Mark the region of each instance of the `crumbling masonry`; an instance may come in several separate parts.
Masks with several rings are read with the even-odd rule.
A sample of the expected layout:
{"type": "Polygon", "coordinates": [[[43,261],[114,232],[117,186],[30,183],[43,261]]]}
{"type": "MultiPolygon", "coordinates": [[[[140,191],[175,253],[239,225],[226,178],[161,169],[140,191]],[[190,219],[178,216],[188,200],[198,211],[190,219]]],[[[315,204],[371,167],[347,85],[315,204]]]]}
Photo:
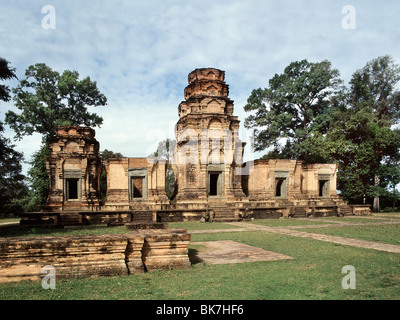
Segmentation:
{"type": "Polygon", "coordinates": [[[99,156],[99,146],[93,129],[73,126],[57,128],[56,137],[51,146],[51,154],[48,159],[47,166],[50,178],[50,190],[46,215],[53,222],[64,224],[69,222],[82,223],[123,223],[137,220],[159,222],[198,220],[235,221],[248,218],[297,217],[368,213],[370,209],[362,206],[350,207],[337,195],[337,164],[309,164],[294,160],[259,160],[243,163],[242,159],[245,145],[238,137],[239,123],[238,117],[233,114],[233,102],[229,97],[229,87],[225,82],[225,72],[214,68],[195,69],[188,77],[188,85],[184,91],[184,101],[180,103],[178,109],[179,119],[176,126],[176,146],[171,152],[170,164],[165,160],[149,158],[124,158],[105,161],[104,166],[107,173],[107,196],[104,202],[100,201],[99,182],[102,166],[99,156]],[[166,169],[171,163],[175,176],[175,194],[172,200],[166,197],[166,169]]]}

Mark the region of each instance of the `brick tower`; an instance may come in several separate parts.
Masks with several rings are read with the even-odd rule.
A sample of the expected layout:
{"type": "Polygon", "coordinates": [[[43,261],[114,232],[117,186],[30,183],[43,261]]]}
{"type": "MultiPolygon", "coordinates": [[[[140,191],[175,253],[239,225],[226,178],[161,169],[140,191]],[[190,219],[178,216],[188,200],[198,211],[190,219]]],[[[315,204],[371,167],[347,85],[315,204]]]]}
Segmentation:
{"type": "Polygon", "coordinates": [[[232,206],[242,200],[245,196],[242,190],[241,177],[238,173],[241,166],[244,144],[238,139],[239,123],[238,117],[233,115],[233,101],[228,97],[229,88],[225,81],[225,72],[214,68],[203,68],[192,71],[188,77],[189,84],[184,91],[185,101],[181,102],[178,109],[179,117],[176,127],[177,146],[173,158],[173,164],[177,185],[177,191],[175,200],[177,204],[190,204],[191,208],[207,206],[211,208],[217,206],[223,207],[232,206]]]}
{"type": "Polygon", "coordinates": [[[95,138],[95,131],[91,128],[75,126],[56,127],[56,136],[50,145],[51,153],[47,160],[46,164],[50,179],[50,184],[48,200],[48,209],[55,211],[59,210],[68,211],[92,210],[99,206],[100,199],[99,188],[99,182],[101,170],[101,161],[99,155],[99,143],[95,138]]]}

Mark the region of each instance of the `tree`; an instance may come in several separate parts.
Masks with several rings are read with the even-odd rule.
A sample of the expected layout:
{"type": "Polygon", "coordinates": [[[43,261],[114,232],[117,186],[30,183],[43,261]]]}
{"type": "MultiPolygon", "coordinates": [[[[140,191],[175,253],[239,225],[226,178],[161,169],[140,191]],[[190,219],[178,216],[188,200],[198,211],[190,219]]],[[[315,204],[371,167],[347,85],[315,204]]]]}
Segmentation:
{"type": "Polygon", "coordinates": [[[98,89],[95,81],[91,81],[89,76],[80,81],[78,71],[65,70],[61,75],[43,63],[39,63],[28,67],[25,73],[25,77],[13,91],[15,106],[22,112],[18,114],[12,111],[6,112],[6,122],[16,133],[16,138],[21,140],[23,136],[38,133],[42,135],[42,145],[37,153],[33,155],[32,167],[29,172],[32,195],[31,205],[42,207],[46,201],[47,195],[45,188],[48,183],[48,177],[45,167],[46,155],[49,149],[49,145],[55,134],[56,126],[75,125],[93,127],[101,125],[103,121],[102,117],[88,111],[87,106],[105,106],[108,100],[98,89]]]}
{"type": "Polygon", "coordinates": [[[4,129],[0,121],[0,216],[12,215],[23,211],[23,204],[21,201],[27,194],[27,187],[24,181],[25,177],[22,173],[23,154],[14,150],[15,147],[8,138],[4,137],[1,133],[4,129]]]}
{"type": "Polygon", "coordinates": [[[399,123],[400,117],[400,92],[396,87],[400,80],[400,66],[395,64],[393,58],[387,55],[372,60],[366,64],[364,68],[358,70],[354,73],[350,82],[351,87],[350,92],[350,102],[353,108],[357,109],[364,106],[368,106],[374,113],[381,124],[392,124],[399,123]]]}
{"type": "MultiPolygon", "coordinates": [[[[176,145],[176,141],[167,138],[159,143],[156,151],[150,155],[149,156],[149,157],[153,157],[170,161],[170,152],[174,147],[176,145]]],[[[168,163],[168,166],[166,172],[166,194],[168,198],[168,199],[172,199],[174,195],[175,189],[175,176],[171,163],[168,163]]]]}
{"type": "Polygon", "coordinates": [[[400,132],[388,126],[380,126],[376,115],[370,108],[366,107],[361,109],[350,108],[344,111],[338,112],[332,120],[335,124],[324,138],[324,145],[328,153],[330,159],[339,164],[338,181],[338,187],[342,192],[343,197],[348,201],[355,203],[359,203],[364,202],[364,199],[372,199],[382,193],[382,189],[375,182],[379,174],[384,158],[396,156],[400,143],[400,132]]]}
{"type": "Polygon", "coordinates": [[[382,187],[381,193],[385,195],[385,189],[387,188],[391,190],[386,194],[387,202],[388,206],[390,201],[393,209],[397,207],[397,200],[398,196],[396,193],[396,187],[400,182],[400,166],[399,159],[391,158],[387,158],[381,166],[379,170],[380,184],[381,189],[382,187]]]}
{"type": "MultiPolygon", "coordinates": [[[[0,80],[10,80],[14,78],[17,79],[15,72],[15,68],[13,68],[9,65],[10,63],[5,59],[0,57],[0,80]]],[[[0,100],[7,102],[11,99],[9,87],[3,84],[0,84],[0,100]]]]}
{"type": "Polygon", "coordinates": [[[123,158],[123,156],[120,152],[114,153],[114,152],[107,149],[105,149],[99,153],[102,163],[102,169],[100,177],[100,191],[101,199],[104,201],[106,197],[107,193],[107,175],[106,171],[104,167],[104,162],[109,159],[113,158],[117,158],[118,159],[123,158]]]}
{"type": "MultiPolygon", "coordinates": [[[[15,145],[12,144],[10,140],[2,135],[4,129],[3,124],[0,120],[0,216],[3,216],[17,213],[24,210],[21,201],[27,194],[27,187],[24,182],[25,177],[22,173],[22,168],[23,154],[15,150],[15,145]]],[[[10,67],[8,61],[0,57],[0,80],[9,80],[16,77],[14,68],[10,67]]],[[[9,87],[0,83],[0,100],[7,102],[11,99],[9,87]]]]}
{"type": "Polygon", "coordinates": [[[50,147],[46,144],[42,144],[40,148],[33,154],[31,160],[29,161],[30,167],[28,171],[28,181],[30,188],[29,196],[29,200],[27,204],[27,211],[37,211],[42,208],[46,206],[47,198],[49,190],[49,179],[48,174],[46,168],[46,161],[50,153],[50,147]]]}
{"type": "Polygon", "coordinates": [[[379,170],[382,160],[385,156],[394,157],[397,153],[398,149],[400,145],[397,137],[392,137],[400,132],[391,129],[392,125],[399,123],[400,119],[400,91],[395,87],[399,84],[400,78],[400,66],[395,64],[393,60],[390,56],[386,55],[375,59],[367,63],[365,67],[359,70],[354,73],[350,82],[350,104],[353,109],[358,110],[366,110],[374,115],[379,132],[378,138],[380,143],[375,143],[373,155],[375,159],[375,165],[371,170],[371,174],[374,174],[374,198],[373,211],[379,211],[380,180],[379,175],[379,170]]]}
{"type": "Polygon", "coordinates": [[[87,106],[102,106],[106,105],[107,100],[105,96],[99,92],[95,81],[91,81],[89,77],[79,80],[79,75],[77,71],[73,71],[65,70],[61,75],[41,62],[32,66],[29,66],[25,73],[26,79],[21,80],[20,83],[13,91],[15,95],[14,99],[16,107],[23,112],[19,114],[9,110],[6,115],[6,121],[16,133],[16,138],[20,139],[25,135],[30,135],[35,132],[43,135],[43,142],[48,143],[50,139],[54,136],[56,127],[66,125],[79,125],[91,127],[100,126],[104,120],[99,116],[87,110],[87,106]]]}
{"type": "MultiPolygon", "coordinates": [[[[400,122],[400,94],[397,88],[400,80],[400,67],[394,63],[390,56],[383,56],[368,62],[365,67],[355,72],[347,88],[341,85],[341,81],[337,77],[339,73],[330,69],[330,64],[325,61],[322,73],[315,71],[311,74],[311,68],[299,73],[298,65],[309,66],[305,61],[290,64],[282,75],[273,77],[266,90],[258,89],[253,91],[245,107],[245,111],[256,111],[256,115],[252,115],[246,119],[248,127],[258,128],[256,135],[256,146],[259,151],[273,145],[274,149],[263,157],[295,158],[309,162],[335,163],[339,164],[338,187],[346,201],[357,203],[375,199],[375,210],[379,210],[379,196],[385,192],[387,176],[382,166],[389,163],[387,159],[397,158],[400,145],[400,131],[392,126],[400,122]],[[320,99],[310,102],[317,89],[321,89],[320,99]],[[285,139],[286,143],[283,147],[279,144],[285,139]],[[312,87],[318,82],[322,85],[318,86],[312,87]]],[[[391,180],[396,181],[394,173],[391,180]]]]}
{"type": "Polygon", "coordinates": [[[245,119],[245,127],[250,128],[257,128],[254,132],[255,150],[260,151],[273,146],[275,151],[288,158],[295,158],[308,160],[308,154],[301,152],[300,146],[309,136],[314,129],[314,125],[322,121],[321,117],[330,104],[330,97],[338,92],[342,82],[339,78],[339,73],[337,69],[332,69],[330,61],[312,63],[305,60],[291,63],[285,70],[283,74],[277,74],[270,80],[267,88],[253,90],[244,108],[246,112],[256,112],[245,119]],[[281,148],[281,140],[286,139],[286,146],[281,148]]]}

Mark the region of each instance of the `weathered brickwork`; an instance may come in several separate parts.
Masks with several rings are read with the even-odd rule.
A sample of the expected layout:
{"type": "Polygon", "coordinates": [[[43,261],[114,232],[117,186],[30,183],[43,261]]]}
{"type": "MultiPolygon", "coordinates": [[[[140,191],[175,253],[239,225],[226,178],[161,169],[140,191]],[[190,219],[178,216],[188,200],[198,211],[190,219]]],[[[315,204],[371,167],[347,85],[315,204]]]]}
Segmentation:
{"type": "MultiPolygon", "coordinates": [[[[195,220],[231,221],[254,217],[259,218],[356,214],[368,214],[370,209],[366,207],[352,208],[337,195],[337,164],[308,164],[297,160],[277,159],[250,161],[244,164],[242,158],[245,145],[238,137],[240,122],[234,114],[234,103],[229,97],[229,87],[225,80],[225,72],[214,68],[202,68],[192,71],[188,76],[188,84],[184,91],[184,100],[179,104],[176,128],[176,145],[170,152],[170,161],[152,158],[131,158],[109,159],[103,164],[107,174],[107,195],[103,204],[99,200],[99,175],[102,169],[98,154],[99,144],[94,138],[94,129],[78,127],[57,127],[56,137],[51,146],[52,151],[47,163],[50,180],[50,190],[47,210],[66,213],[57,217],[49,217],[47,221],[56,220],[63,226],[75,216],[78,224],[99,222],[124,223],[134,221],[124,212],[132,212],[154,222],[184,221],[195,220]],[[175,190],[172,200],[166,197],[166,169],[171,165],[175,176],[175,190]]],[[[25,218],[25,222],[31,219],[32,215],[25,218]]]]}
{"type": "Polygon", "coordinates": [[[136,274],[154,270],[174,268],[187,268],[191,266],[188,255],[188,246],[191,236],[183,229],[162,229],[157,230],[143,230],[133,231],[129,233],[112,235],[73,236],[27,238],[0,238],[0,282],[6,282],[26,280],[39,280],[43,277],[42,268],[46,266],[54,267],[57,279],[77,277],[106,276],[136,274]]]}
{"type": "Polygon", "coordinates": [[[50,179],[48,202],[48,206],[52,211],[63,210],[92,210],[96,208],[100,205],[100,200],[99,185],[101,169],[101,163],[99,155],[99,143],[95,138],[95,131],[91,128],[75,126],[57,127],[55,137],[50,146],[51,152],[46,165],[50,179]]]}

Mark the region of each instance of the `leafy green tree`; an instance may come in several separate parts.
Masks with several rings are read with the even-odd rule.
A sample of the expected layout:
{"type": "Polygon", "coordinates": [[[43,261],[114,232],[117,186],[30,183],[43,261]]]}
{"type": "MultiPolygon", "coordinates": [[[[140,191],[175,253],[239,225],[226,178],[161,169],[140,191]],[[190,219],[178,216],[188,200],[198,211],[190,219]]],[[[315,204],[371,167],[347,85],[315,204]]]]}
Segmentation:
{"type": "Polygon", "coordinates": [[[61,74],[42,63],[39,63],[28,67],[25,73],[25,77],[13,91],[15,96],[14,99],[16,107],[22,112],[18,114],[12,111],[8,111],[6,115],[6,121],[16,133],[16,138],[20,139],[26,135],[30,135],[36,132],[43,136],[43,141],[47,143],[54,136],[56,127],[66,125],[79,125],[91,127],[100,126],[104,120],[99,116],[87,110],[87,106],[102,106],[106,105],[107,100],[105,96],[99,92],[95,81],[91,81],[89,77],[79,80],[79,75],[77,71],[72,71],[66,70],[61,74]]]}
{"type": "MultiPolygon", "coordinates": [[[[155,157],[160,159],[164,159],[168,161],[170,161],[170,152],[174,147],[176,143],[176,141],[167,138],[159,143],[156,151],[150,155],[148,156],[151,157],[155,157]]],[[[175,187],[175,175],[171,165],[169,162],[166,172],[166,194],[168,198],[168,199],[172,199],[174,197],[175,187]]]]}
{"type": "Polygon", "coordinates": [[[6,122],[16,133],[16,138],[21,140],[23,136],[38,133],[42,135],[42,145],[39,151],[34,154],[31,164],[33,166],[29,172],[32,191],[32,205],[39,208],[43,206],[48,196],[44,186],[48,184],[48,177],[45,167],[45,158],[48,152],[49,144],[55,135],[56,126],[75,125],[93,127],[100,126],[103,121],[102,117],[88,111],[87,106],[97,107],[106,105],[107,101],[106,97],[98,90],[96,82],[87,77],[81,80],[77,71],[66,70],[61,74],[41,62],[28,67],[25,73],[25,77],[13,91],[15,106],[20,110],[19,114],[13,111],[6,112],[6,122]]]}
{"type": "Polygon", "coordinates": [[[33,154],[31,159],[29,162],[30,167],[28,171],[28,181],[30,188],[29,196],[29,200],[27,204],[27,211],[37,211],[46,206],[47,198],[49,190],[49,179],[48,174],[46,168],[46,161],[50,153],[50,148],[46,143],[42,143],[41,147],[33,154]]]}
{"type": "Polygon", "coordinates": [[[12,215],[24,211],[22,199],[26,197],[28,189],[24,182],[25,177],[22,173],[23,154],[14,150],[15,147],[10,140],[1,134],[4,129],[0,121],[0,216],[12,215]]]}
{"type": "MultiPolygon", "coordinates": [[[[0,120],[0,216],[12,215],[23,211],[23,206],[22,199],[26,197],[27,193],[27,187],[24,182],[25,176],[21,173],[22,171],[23,154],[15,150],[15,147],[8,138],[4,137],[2,133],[4,130],[3,124],[0,120]]],[[[0,80],[8,80],[16,78],[15,72],[15,68],[12,68],[7,60],[0,58],[0,80]]],[[[11,99],[9,87],[3,84],[0,84],[0,100],[7,102],[11,99]]]]}
{"type": "MultiPolygon", "coordinates": [[[[282,75],[276,75],[270,80],[268,89],[254,89],[244,110],[257,112],[246,119],[246,126],[259,129],[255,133],[257,151],[263,150],[270,146],[274,147],[264,158],[295,158],[310,162],[339,163],[338,188],[347,201],[355,203],[375,200],[375,210],[379,210],[379,196],[386,193],[387,184],[382,173],[382,166],[390,159],[397,157],[400,146],[400,132],[392,126],[400,122],[400,94],[398,88],[400,77],[400,68],[390,56],[383,56],[368,62],[364,68],[356,71],[353,75],[348,88],[343,87],[336,71],[323,73],[326,77],[315,71],[310,75],[311,69],[304,73],[298,72],[298,65],[304,65],[305,61],[290,64],[282,75]],[[322,94],[320,99],[307,104],[318,88],[322,94]],[[282,140],[286,140],[286,145],[280,145],[282,140]],[[313,87],[317,82],[322,85],[313,87]]],[[[326,61],[324,71],[330,70],[330,64],[326,61]]]]}
{"type": "MultiPolygon", "coordinates": [[[[15,72],[15,68],[10,67],[10,62],[5,59],[0,57],[0,80],[10,80],[14,78],[17,79],[15,72]]],[[[0,100],[7,102],[11,99],[9,87],[3,84],[0,84],[0,100]]]]}
{"type": "Polygon", "coordinates": [[[386,204],[391,205],[393,209],[397,207],[398,195],[396,191],[396,187],[400,182],[400,163],[398,159],[394,158],[387,158],[385,162],[381,166],[379,170],[380,183],[381,191],[380,189],[381,194],[386,196],[386,204]],[[385,194],[385,190],[389,191],[385,194]]]}
{"type": "Polygon", "coordinates": [[[358,109],[367,106],[376,116],[381,125],[399,123],[400,119],[400,91],[396,88],[400,80],[400,66],[394,63],[393,58],[388,55],[374,59],[367,63],[365,67],[359,70],[354,73],[350,82],[350,103],[354,109],[358,109]]]}
{"type": "Polygon", "coordinates": [[[105,149],[99,153],[102,163],[102,169],[100,177],[100,191],[101,199],[104,201],[106,197],[107,193],[107,174],[104,166],[104,162],[109,159],[113,158],[117,158],[118,159],[123,158],[123,156],[120,152],[114,153],[114,152],[107,149],[105,149]]]}
{"type": "Polygon", "coordinates": [[[332,145],[329,156],[337,163],[339,163],[338,182],[338,187],[342,192],[345,199],[351,202],[359,203],[364,202],[364,199],[372,199],[381,193],[382,189],[376,184],[376,177],[379,177],[379,173],[384,157],[396,156],[400,143],[400,134],[398,130],[394,130],[387,126],[380,126],[375,113],[368,108],[358,110],[350,108],[338,114],[336,120],[336,128],[328,133],[325,140],[326,142],[325,146],[332,145]]]}
{"type": "Polygon", "coordinates": [[[371,188],[374,199],[373,210],[379,212],[380,206],[379,207],[380,186],[379,168],[384,157],[395,157],[400,146],[398,138],[393,136],[399,134],[398,130],[392,130],[391,126],[400,122],[400,92],[397,88],[400,80],[400,66],[396,64],[390,56],[386,55],[375,59],[367,63],[365,67],[359,70],[354,73],[350,82],[350,104],[353,109],[358,110],[364,110],[373,113],[377,129],[377,143],[374,144],[374,149],[371,153],[371,158],[375,160],[375,164],[371,169],[370,173],[373,177],[374,184],[371,188]]]}
{"type": "Polygon", "coordinates": [[[309,160],[309,154],[301,152],[300,146],[310,135],[314,129],[314,124],[321,124],[324,112],[330,105],[330,98],[340,90],[342,82],[339,77],[339,70],[332,69],[330,61],[314,63],[304,60],[291,63],[285,70],[283,74],[277,74],[270,80],[267,88],[253,90],[243,110],[254,113],[245,119],[245,127],[250,128],[256,128],[254,132],[254,147],[257,152],[273,146],[275,151],[288,158],[295,158],[309,160]],[[286,145],[282,149],[281,144],[282,139],[286,140],[286,145]]]}

